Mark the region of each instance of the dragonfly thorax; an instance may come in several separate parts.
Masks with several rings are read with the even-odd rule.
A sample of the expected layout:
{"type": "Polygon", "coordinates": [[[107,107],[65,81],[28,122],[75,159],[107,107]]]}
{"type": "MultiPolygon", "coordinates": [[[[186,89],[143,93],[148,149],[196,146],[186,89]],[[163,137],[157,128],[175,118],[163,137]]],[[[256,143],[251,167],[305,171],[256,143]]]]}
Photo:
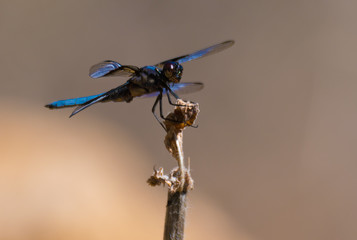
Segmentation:
{"type": "Polygon", "coordinates": [[[163,67],[163,72],[165,76],[169,81],[169,82],[176,83],[180,82],[182,76],[183,66],[178,63],[173,61],[169,61],[165,63],[163,67]]]}

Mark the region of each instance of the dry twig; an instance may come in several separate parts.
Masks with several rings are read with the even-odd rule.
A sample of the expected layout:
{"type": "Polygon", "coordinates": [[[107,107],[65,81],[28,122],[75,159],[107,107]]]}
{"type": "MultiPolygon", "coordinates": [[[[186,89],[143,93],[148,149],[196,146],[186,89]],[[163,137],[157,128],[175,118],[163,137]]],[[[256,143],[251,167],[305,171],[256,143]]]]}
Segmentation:
{"type": "Polygon", "coordinates": [[[188,102],[178,99],[176,103],[179,106],[176,106],[174,111],[170,113],[166,118],[171,120],[165,120],[164,123],[167,133],[164,142],[167,149],[178,162],[178,167],[172,170],[169,175],[164,175],[163,169],[159,167],[159,170],[154,169],[153,175],[148,179],[148,183],[152,186],[166,184],[169,188],[167,205],[165,221],[164,240],[184,240],[184,230],[186,210],[186,198],[187,192],[193,188],[193,181],[191,177],[189,167],[186,169],[184,165],[183,142],[183,130],[188,126],[193,126],[195,120],[198,114],[199,110],[197,103],[188,102]]]}

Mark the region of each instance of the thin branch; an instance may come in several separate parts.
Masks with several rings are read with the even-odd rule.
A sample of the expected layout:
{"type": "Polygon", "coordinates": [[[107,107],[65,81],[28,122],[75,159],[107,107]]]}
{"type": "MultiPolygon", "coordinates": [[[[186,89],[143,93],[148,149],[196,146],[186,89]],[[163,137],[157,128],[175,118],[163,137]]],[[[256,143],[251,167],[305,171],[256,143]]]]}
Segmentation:
{"type": "Polygon", "coordinates": [[[168,115],[167,118],[172,120],[165,120],[164,123],[167,133],[164,142],[167,149],[178,162],[178,168],[172,170],[169,175],[164,175],[162,167],[158,170],[154,169],[153,175],[148,179],[148,183],[153,186],[164,184],[168,185],[169,189],[166,210],[164,236],[164,240],[184,240],[184,231],[186,211],[186,203],[188,190],[193,189],[193,180],[190,174],[190,167],[186,168],[184,165],[183,142],[183,130],[188,126],[192,126],[198,114],[199,110],[197,103],[187,102],[177,99],[175,110],[168,115]]]}
{"type": "Polygon", "coordinates": [[[169,191],[168,194],[168,199],[166,209],[165,225],[164,234],[164,240],[180,240],[184,239],[184,232],[186,212],[186,202],[187,192],[175,192],[173,193],[169,191]]]}

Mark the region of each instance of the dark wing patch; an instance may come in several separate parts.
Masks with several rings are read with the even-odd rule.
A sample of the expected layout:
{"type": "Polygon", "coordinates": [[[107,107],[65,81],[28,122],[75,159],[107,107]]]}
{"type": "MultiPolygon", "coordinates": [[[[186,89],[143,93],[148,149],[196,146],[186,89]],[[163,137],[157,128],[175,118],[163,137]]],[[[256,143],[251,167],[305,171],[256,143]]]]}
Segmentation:
{"type": "Polygon", "coordinates": [[[231,47],[234,43],[234,41],[233,40],[229,40],[209,47],[195,52],[193,53],[174,58],[164,61],[155,65],[156,66],[160,68],[162,68],[165,63],[169,61],[174,61],[179,63],[179,64],[196,59],[216,53],[226,49],[227,48],[231,47]]]}
{"type": "Polygon", "coordinates": [[[124,76],[129,77],[135,74],[139,69],[138,67],[130,65],[122,65],[117,62],[111,60],[107,60],[101,62],[94,65],[90,68],[89,73],[90,77],[95,78],[105,77],[110,76],[124,76]]]}

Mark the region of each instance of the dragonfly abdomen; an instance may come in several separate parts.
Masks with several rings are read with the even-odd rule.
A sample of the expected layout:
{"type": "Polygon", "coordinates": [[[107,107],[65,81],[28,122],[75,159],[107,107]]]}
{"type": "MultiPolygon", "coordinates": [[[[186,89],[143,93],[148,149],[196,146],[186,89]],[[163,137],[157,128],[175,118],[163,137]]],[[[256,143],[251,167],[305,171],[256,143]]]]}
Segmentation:
{"type": "Polygon", "coordinates": [[[93,95],[84,97],[69,99],[62,100],[56,101],[46,105],[44,106],[51,109],[69,107],[73,107],[79,105],[81,105],[91,100],[104,94],[105,93],[100,93],[102,94],[93,95]]]}

